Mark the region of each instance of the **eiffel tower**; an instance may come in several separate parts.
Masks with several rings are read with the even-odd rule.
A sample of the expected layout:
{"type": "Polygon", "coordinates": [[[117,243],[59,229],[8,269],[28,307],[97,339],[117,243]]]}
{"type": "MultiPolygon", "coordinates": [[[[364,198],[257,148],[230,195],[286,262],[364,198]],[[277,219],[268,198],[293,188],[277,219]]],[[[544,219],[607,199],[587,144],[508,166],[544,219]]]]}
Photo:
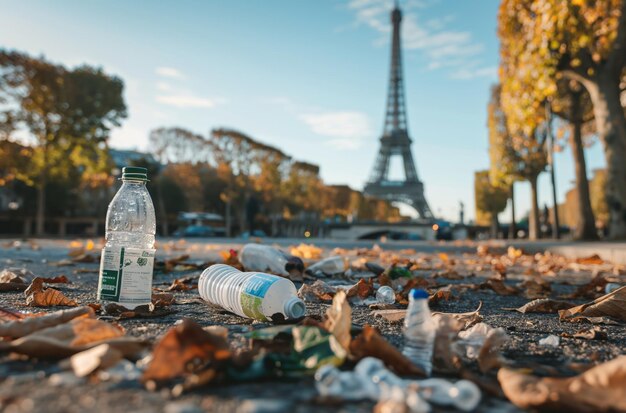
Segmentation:
{"type": "Polygon", "coordinates": [[[364,189],[364,194],[383,199],[400,202],[407,204],[414,208],[422,219],[432,220],[434,217],[424,196],[423,184],[418,177],[411,150],[412,141],[408,135],[402,69],[400,35],[400,26],[402,14],[396,1],[395,7],[391,13],[391,21],[393,25],[392,38],[391,67],[386,111],[383,134],[380,140],[380,147],[372,174],[364,189]],[[405,175],[404,181],[393,181],[388,179],[391,156],[402,156],[405,175]]]}

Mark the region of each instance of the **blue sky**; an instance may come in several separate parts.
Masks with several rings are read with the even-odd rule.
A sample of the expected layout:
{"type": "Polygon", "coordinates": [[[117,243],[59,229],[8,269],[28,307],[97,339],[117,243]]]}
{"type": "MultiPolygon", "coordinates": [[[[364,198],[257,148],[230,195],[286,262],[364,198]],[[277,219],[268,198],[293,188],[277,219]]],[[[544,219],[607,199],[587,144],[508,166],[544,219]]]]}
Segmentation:
{"type": "MultiPolygon", "coordinates": [[[[3,0],[0,46],[26,51],[71,66],[89,62],[125,79],[129,118],[112,135],[111,146],[146,150],[149,130],[163,126],[180,126],[204,134],[214,127],[232,127],[264,142],[277,146],[293,157],[317,164],[325,181],[362,188],[373,166],[382,127],[389,66],[391,0],[283,0],[81,1],[77,0],[35,1],[3,0]]],[[[450,219],[458,218],[458,201],[464,201],[469,219],[474,216],[473,171],[488,168],[486,110],[490,85],[497,80],[498,49],[496,22],[498,0],[403,0],[403,47],[409,130],[414,142],[413,150],[427,198],[435,214],[450,219]]],[[[563,198],[574,176],[570,153],[565,151],[557,156],[559,198],[563,198]]],[[[589,170],[603,165],[601,147],[597,144],[588,150],[589,170]]],[[[529,186],[520,183],[516,205],[523,214],[528,208],[529,186]]],[[[540,203],[549,202],[548,175],[540,177],[540,203]]]]}

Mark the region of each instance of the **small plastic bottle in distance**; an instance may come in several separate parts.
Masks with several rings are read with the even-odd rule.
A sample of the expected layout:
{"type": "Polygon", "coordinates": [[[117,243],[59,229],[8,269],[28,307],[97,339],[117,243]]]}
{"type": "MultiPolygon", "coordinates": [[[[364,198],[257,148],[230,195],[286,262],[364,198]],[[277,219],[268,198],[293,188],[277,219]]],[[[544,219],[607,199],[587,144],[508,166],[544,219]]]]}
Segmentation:
{"type": "Polygon", "coordinates": [[[295,285],[288,279],[274,275],[257,272],[242,272],[235,268],[224,264],[215,264],[205,270],[200,277],[198,287],[200,295],[203,299],[211,303],[243,317],[251,318],[263,321],[275,321],[278,314],[287,319],[293,319],[303,317],[306,309],[304,302],[297,297],[297,291],[295,285]]]}
{"type": "Polygon", "coordinates": [[[108,207],[106,219],[106,241],[102,252],[97,293],[98,300],[105,302],[114,302],[130,309],[151,303],[152,281],[155,252],[154,248],[156,225],[154,206],[146,186],[147,179],[147,169],[139,167],[124,167],[122,173],[122,185],[108,207]]]}
{"type": "Polygon", "coordinates": [[[409,304],[405,318],[404,324],[405,332],[404,330],[405,341],[403,350],[403,354],[415,364],[423,369],[429,377],[432,370],[432,359],[436,329],[428,304],[428,294],[425,290],[419,289],[412,289],[409,294],[409,304]]]}
{"type": "Polygon", "coordinates": [[[270,271],[277,274],[288,276],[289,274],[286,268],[288,263],[288,258],[279,250],[270,246],[266,245],[250,243],[245,245],[239,256],[239,260],[246,270],[251,271],[270,271]]]}
{"type": "Polygon", "coordinates": [[[395,298],[395,294],[394,289],[388,286],[382,286],[377,290],[376,295],[376,299],[378,303],[383,304],[394,304],[396,300],[395,298]]]}

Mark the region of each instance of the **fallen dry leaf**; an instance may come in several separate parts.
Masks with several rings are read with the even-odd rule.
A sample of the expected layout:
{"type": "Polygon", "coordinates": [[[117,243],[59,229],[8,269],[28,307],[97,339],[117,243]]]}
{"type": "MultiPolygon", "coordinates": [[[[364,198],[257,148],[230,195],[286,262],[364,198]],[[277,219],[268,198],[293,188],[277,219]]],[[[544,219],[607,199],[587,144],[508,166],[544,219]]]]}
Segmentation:
{"type": "Polygon", "coordinates": [[[5,268],[0,273],[0,284],[5,283],[29,283],[37,276],[30,271],[24,268],[5,268]]]}
{"type": "Polygon", "coordinates": [[[592,256],[577,259],[576,261],[578,264],[589,265],[600,265],[604,263],[604,259],[603,261],[597,254],[590,255],[592,256]]]}
{"type": "Polygon", "coordinates": [[[602,330],[598,327],[595,326],[591,327],[582,329],[577,332],[573,334],[564,333],[560,334],[564,337],[580,338],[590,340],[607,340],[608,338],[607,332],[602,330]]]}
{"type": "Polygon", "coordinates": [[[457,337],[457,333],[463,328],[463,323],[456,319],[449,317],[436,319],[436,331],[433,355],[433,370],[441,374],[453,374],[458,372],[462,364],[460,357],[454,350],[453,343],[457,337]]]}
{"type": "Polygon", "coordinates": [[[507,285],[501,280],[494,279],[490,279],[480,285],[480,288],[485,289],[491,289],[500,295],[515,295],[521,293],[517,288],[507,285]]]}
{"type": "Polygon", "coordinates": [[[610,317],[617,320],[626,321],[626,286],[624,286],[591,302],[568,309],[559,311],[559,317],[561,321],[576,321],[576,318],[583,317],[610,317]]]}
{"type": "Polygon", "coordinates": [[[175,279],[172,283],[167,289],[169,291],[187,291],[193,289],[198,287],[196,286],[191,286],[185,283],[183,280],[179,279],[175,279]]]}
{"type": "Polygon", "coordinates": [[[152,293],[151,300],[152,304],[156,307],[163,307],[171,305],[175,302],[175,298],[173,294],[171,293],[162,292],[160,293],[152,293]]]}
{"type": "Polygon", "coordinates": [[[443,287],[436,290],[429,298],[429,304],[432,304],[442,300],[448,301],[453,298],[454,298],[453,290],[452,289],[452,285],[448,285],[448,286],[443,287]]]}
{"type": "Polygon", "coordinates": [[[440,324],[448,322],[444,319],[450,318],[460,322],[461,330],[466,329],[470,327],[474,324],[482,321],[482,317],[479,312],[482,307],[482,300],[477,309],[473,311],[464,313],[452,313],[434,312],[432,313],[433,319],[437,325],[442,325],[440,324]]]}
{"type": "Polygon", "coordinates": [[[44,278],[36,277],[24,292],[26,296],[26,304],[30,306],[44,307],[51,306],[78,306],[77,302],[67,297],[61,292],[52,288],[46,288],[45,290],[43,286],[44,278]]]}
{"type": "Polygon", "coordinates": [[[70,365],[72,369],[77,377],[85,377],[101,369],[106,369],[115,365],[123,358],[123,353],[108,344],[102,344],[73,355],[70,359],[70,365]]]}
{"type": "Polygon", "coordinates": [[[368,282],[361,278],[357,283],[348,290],[347,291],[347,297],[349,298],[354,297],[358,297],[362,299],[366,298],[372,294],[374,289],[373,288],[372,279],[368,282]]]}
{"type": "Polygon", "coordinates": [[[575,305],[569,302],[549,299],[544,298],[542,299],[538,299],[531,301],[520,307],[515,309],[514,310],[519,312],[523,314],[528,313],[556,313],[560,310],[569,309],[575,305]]]}
{"type": "Polygon", "coordinates": [[[312,284],[303,284],[296,295],[305,301],[314,302],[320,301],[324,302],[328,302],[332,300],[336,292],[335,288],[330,286],[326,283],[321,280],[317,280],[312,284]]]}
{"type": "Polygon", "coordinates": [[[354,357],[356,361],[366,357],[374,357],[379,359],[384,362],[387,367],[399,375],[416,375],[425,376],[424,371],[407,358],[394,346],[389,343],[377,332],[375,328],[369,325],[365,325],[362,332],[350,343],[350,354],[354,357]]]}
{"type": "Polygon", "coordinates": [[[549,296],[551,292],[551,285],[546,281],[539,278],[535,279],[526,280],[518,284],[517,288],[521,289],[524,293],[524,296],[529,299],[533,299],[544,298],[549,296]]]}
{"type": "Polygon", "coordinates": [[[49,277],[41,277],[42,281],[46,283],[70,283],[69,279],[64,275],[59,275],[61,276],[49,277]]]}
{"type": "Polygon", "coordinates": [[[540,377],[524,374],[505,368],[501,368],[498,373],[498,380],[507,398],[520,409],[540,409],[545,411],[590,412],[626,412],[626,398],[623,391],[626,387],[626,356],[620,356],[608,362],[599,365],[577,376],[569,378],[540,377]]]}
{"type": "Polygon", "coordinates": [[[311,244],[304,244],[302,243],[296,247],[291,247],[289,251],[291,255],[304,259],[319,259],[322,253],[322,249],[315,246],[311,244]]]}
{"type": "Polygon", "coordinates": [[[0,351],[9,351],[33,357],[58,359],[67,357],[90,348],[98,344],[107,343],[119,351],[125,356],[134,356],[145,348],[145,341],[131,337],[124,337],[124,331],[121,327],[93,318],[76,318],[63,324],[39,330],[33,333],[9,342],[0,342],[0,351]]]}
{"type": "MultiPolygon", "coordinates": [[[[0,307],[0,320],[3,324],[4,323],[12,321],[21,320],[28,316],[23,313],[22,313],[6,308],[0,307]]],[[[0,325],[2,325],[1,322],[0,325]]]]}
{"type": "Polygon", "coordinates": [[[588,283],[578,287],[574,293],[564,296],[564,298],[578,298],[583,297],[590,298],[594,298],[598,296],[598,294],[603,294],[605,286],[608,282],[602,274],[598,274],[588,283]]]}
{"type": "Polygon", "coordinates": [[[157,307],[152,303],[148,305],[142,305],[138,306],[133,309],[129,309],[116,303],[110,303],[105,306],[105,314],[121,319],[140,318],[150,318],[159,317],[171,314],[173,312],[167,308],[157,307]]]}
{"type": "Polygon", "coordinates": [[[19,338],[28,335],[36,331],[62,324],[78,317],[83,317],[94,318],[94,312],[88,305],[71,309],[58,311],[35,317],[27,317],[20,320],[3,323],[0,323],[0,337],[19,338]]]}
{"type": "Polygon", "coordinates": [[[205,331],[195,322],[189,319],[183,319],[181,323],[169,329],[162,337],[154,348],[152,360],[142,376],[142,382],[153,381],[164,381],[179,377],[191,375],[207,368],[207,364],[228,360],[231,355],[228,344],[222,336],[205,331]]]}
{"type": "Polygon", "coordinates": [[[390,322],[394,323],[397,322],[401,322],[405,318],[407,310],[405,309],[388,309],[384,310],[376,310],[371,312],[370,315],[374,317],[380,317],[385,319],[390,322]]]}
{"type": "Polygon", "coordinates": [[[333,299],[332,304],[326,313],[326,317],[323,323],[323,327],[334,336],[341,345],[346,351],[350,350],[351,337],[350,333],[352,322],[352,311],[347,299],[347,294],[343,291],[339,291],[333,299]]]}
{"type": "Polygon", "coordinates": [[[510,339],[503,328],[495,328],[488,333],[485,341],[478,355],[478,362],[481,373],[485,373],[493,369],[502,367],[506,361],[501,354],[501,347],[510,339]]]}

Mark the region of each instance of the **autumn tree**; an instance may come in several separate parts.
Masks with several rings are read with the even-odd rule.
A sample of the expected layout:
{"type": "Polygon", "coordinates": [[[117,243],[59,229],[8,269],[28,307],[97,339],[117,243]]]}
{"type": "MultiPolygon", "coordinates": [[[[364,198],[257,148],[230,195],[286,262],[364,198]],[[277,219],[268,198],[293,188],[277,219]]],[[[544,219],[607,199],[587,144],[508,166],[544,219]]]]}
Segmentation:
{"type": "Polygon", "coordinates": [[[509,196],[509,192],[506,188],[493,184],[490,178],[488,170],[475,172],[474,184],[477,215],[483,214],[489,218],[490,222],[491,235],[493,238],[497,237],[498,229],[499,225],[498,220],[498,214],[504,210],[509,196]]]}
{"type": "Polygon", "coordinates": [[[501,43],[501,80],[503,84],[503,95],[507,96],[504,108],[513,129],[524,129],[527,135],[543,121],[536,116],[544,102],[558,93],[557,80],[565,78],[577,81],[588,91],[593,105],[596,129],[602,143],[607,166],[607,194],[610,211],[610,237],[626,239],[626,120],[620,98],[620,82],[623,78],[626,61],[626,0],[568,0],[502,0],[498,17],[498,32],[501,43]]]}
{"type": "Polygon", "coordinates": [[[43,235],[46,205],[46,187],[51,177],[66,178],[73,174],[79,176],[80,182],[88,184],[93,177],[96,183],[103,178],[103,174],[109,171],[111,166],[108,160],[106,143],[111,129],[120,125],[121,120],[126,117],[126,108],[122,95],[123,83],[119,78],[108,75],[98,68],[83,66],[70,70],[42,59],[33,58],[22,53],[0,50],[0,90],[3,113],[1,119],[10,120],[12,129],[28,130],[33,153],[29,169],[29,180],[37,187],[36,234],[43,235]]]}

